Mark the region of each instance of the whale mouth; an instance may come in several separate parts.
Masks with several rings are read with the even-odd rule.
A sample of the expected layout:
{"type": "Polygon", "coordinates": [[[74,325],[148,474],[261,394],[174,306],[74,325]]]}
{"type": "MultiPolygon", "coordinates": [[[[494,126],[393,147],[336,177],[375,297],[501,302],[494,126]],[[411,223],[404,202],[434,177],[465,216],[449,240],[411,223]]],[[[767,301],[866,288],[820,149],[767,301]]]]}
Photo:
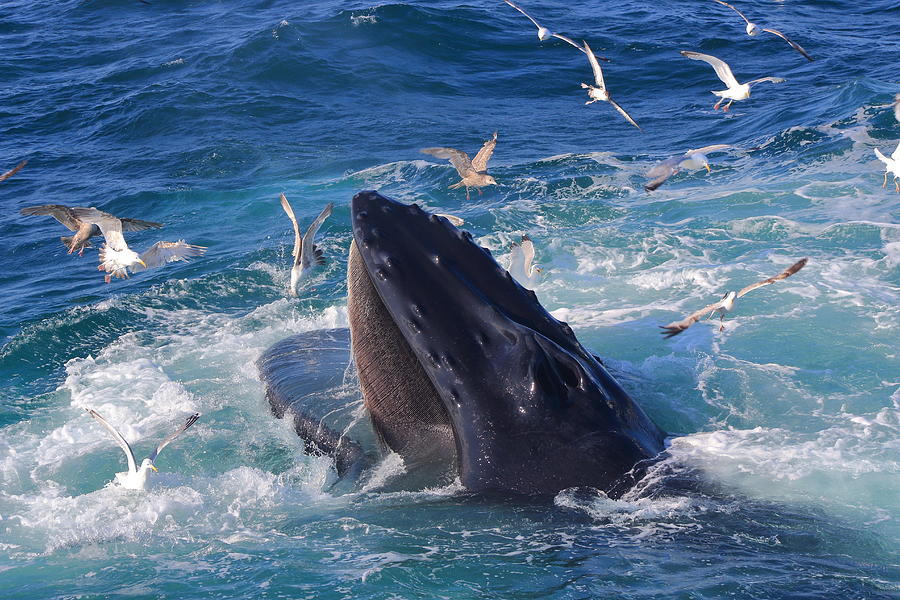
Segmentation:
{"type": "Polygon", "coordinates": [[[497,490],[528,494],[554,493],[569,487],[590,486],[610,491],[639,462],[661,452],[664,433],[654,425],[590,353],[579,344],[569,326],[556,320],[541,306],[533,292],[521,287],[493,258],[490,252],[474,243],[470,234],[415,205],[403,205],[370,190],[355,195],[351,208],[354,239],[348,269],[348,302],[352,347],[364,399],[383,442],[403,457],[456,471],[463,485],[474,491],[497,490]]]}

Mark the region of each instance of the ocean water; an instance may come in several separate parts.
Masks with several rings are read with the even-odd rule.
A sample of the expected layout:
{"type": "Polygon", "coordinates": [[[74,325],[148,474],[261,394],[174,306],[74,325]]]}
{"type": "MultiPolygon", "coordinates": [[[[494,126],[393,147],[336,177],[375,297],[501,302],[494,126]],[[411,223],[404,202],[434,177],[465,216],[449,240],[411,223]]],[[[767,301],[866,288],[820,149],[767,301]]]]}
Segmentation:
{"type": "Polygon", "coordinates": [[[603,65],[611,94],[644,128],[639,133],[603,102],[584,106],[591,71],[583,55],[560,41],[539,42],[529,21],[502,2],[174,1],[6,1],[0,4],[0,172],[28,157],[28,167],[0,185],[0,595],[4,598],[891,598],[900,593],[900,467],[900,193],[882,187],[883,168],[872,149],[891,154],[900,137],[892,105],[898,82],[900,8],[894,0],[764,0],[737,4],[750,18],[785,31],[818,59],[810,64],[775,36],[746,37],[738,16],[711,1],[523,2],[536,17],[612,59],[603,65]],[[551,499],[472,498],[459,486],[400,492],[385,484],[402,476],[402,464],[389,456],[354,487],[337,486],[330,459],[306,456],[292,429],[269,414],[253,361],[269,346],[290,334],[346,325],[345,274],[350,197],[363,188],[466,218],[466,227],[503,263],[509,242],[528,232],[546,273],[536,290],[539,300],[606,361],[652,418],[673,435],[669,456],[634,493],[614,502],[591,490],[567,490],[551,499]],[[209,247],[206,257],[104,284],[94,249],[69,257],[57,238],[66,231],[49,218],[19,216],[21,207],[46,203],[95,206],[119,215],[164,222],[165,228],[128,235],[134,248],[180,238],[209,247]],[[90,406],[119,426],[141,456],[191,410],[203,413],[198,424],[161,454],[153,488],[139,493],[107,485],[124,463],[121,452],[83,410],[90,406]],[[336,205],[321,234],[327,262],[293,300],[286,295],[292,234],[277,198],[282,191],[307,224],[328,201],[336,205]],[[657,328],[734,289],[775,273],[805,255],[810,263],[796,276],[747,296],[724,326],[702,323],[667,341],[657,328]],[[466,198],[450,165],[418,153],[425,146],[448,145],[474,153],[495,129],[500,138],[490,169],[500,184],[466,198]],[[709,52],[728,61],[741,81],[769,75],[788,79],[781,85],[761,84],[726,114],[710,110],[720,85],[709,65],[683,59],[677,50],[709,52]],[[712,155],[712,172],[681,172],[653,194],[642,191],[646,170],[671,154],[714,143],[734,144],[735,152],[712,155]],[[704,482],[699,488],[653,492],[654,481],[671,476],[704,482]]]}

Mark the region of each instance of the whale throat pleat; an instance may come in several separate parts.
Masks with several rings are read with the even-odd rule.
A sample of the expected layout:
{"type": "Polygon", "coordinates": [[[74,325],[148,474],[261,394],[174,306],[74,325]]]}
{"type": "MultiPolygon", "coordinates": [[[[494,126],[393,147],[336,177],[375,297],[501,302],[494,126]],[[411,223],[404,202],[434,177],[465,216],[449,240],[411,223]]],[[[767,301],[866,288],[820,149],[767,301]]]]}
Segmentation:
{"type": "Polygon", "coordinates": [[[384,444],[403,458],[408,468],[425,467],[447,473],[456,473],[456,443],[449,417],[440,398],[421,365],[383,304],[371,281],[354,241],[351,245],[348,263],[348,309],[352,350],[365,403],[376,431],[384,444]]]}

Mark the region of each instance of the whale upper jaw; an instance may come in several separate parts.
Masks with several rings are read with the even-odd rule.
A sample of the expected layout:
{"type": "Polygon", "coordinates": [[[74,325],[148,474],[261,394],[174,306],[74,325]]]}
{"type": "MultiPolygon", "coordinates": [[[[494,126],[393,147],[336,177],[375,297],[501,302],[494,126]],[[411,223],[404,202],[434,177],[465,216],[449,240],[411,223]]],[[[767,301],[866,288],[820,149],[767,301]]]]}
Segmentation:
{"type": "MultiPolygon", "coordinates": [[[[496,490],[527,494],[545,494],[576,486],[591,486],[616,494],[636,464],[662,452],[664,435],[588,351],[582,347],[567,324],[557,321],[541,306],[533,292],[520,286],[493,258],[490,252],[474,243],[471,235],[452,226],[445,218],[427,213],[416,205],[404,205],[367,190],[352,198],[352,221],[355,249],[387,316],[399,332],[397,345],[404,341],[443,409],[454,441],[454,460],[461,482],[472,491],[496,490]]],[[[402,390],[404,373],[385,369],[384,373],[368,373],[382,385],[402,390]]],[[[351,311],[351,332],[355,337],[354,318],[351,311]]]]}

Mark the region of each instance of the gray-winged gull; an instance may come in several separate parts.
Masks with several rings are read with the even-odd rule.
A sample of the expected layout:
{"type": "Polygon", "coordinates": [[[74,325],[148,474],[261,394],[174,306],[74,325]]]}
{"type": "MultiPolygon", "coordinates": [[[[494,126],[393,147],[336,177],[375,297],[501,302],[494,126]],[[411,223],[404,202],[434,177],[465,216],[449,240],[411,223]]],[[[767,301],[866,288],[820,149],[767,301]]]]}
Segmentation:
{"type": "Polygon", "coordinates": [[[723,111],[728,111],[732,103],[736,100],[743,100],[749,98],[751,86],[761,82],[782,83],[786,79],[774,77],[766,77],[755,79],[743,84],[738,82],[727,63],[713,56],[691,51],[681,51],[680,53],[687,58],[706,62],[712,66],[720,80],[729,87],[725,90],[710,92],[721,98],[714,106],[714,110],[718,109],[721,104],[725,99],[729,99],[728,104],[723,107],[723,111]]]}
{"type": "Polygon", "coordinates": [[[328,203],[312,223],[307,230],[305,236],[301,236],[298,223],[291,206],[283,192],[280,199],[282,207],[292,222],[295,238],[292,254],[293,258],[289,290],[289,294],[296,297],[298,284],[301,279],[314,269],[316,265],[324,264],[324,259],[322,250],[314,244],[314,239],[318,230],[327,217],[331,215],[333,207],[333,203],[328,203]]]}
{"type": "Polygon", "coordinates": [[[161,451],[178,436],[194,424],[199,418],[199,413],[192,414],[180,428],[160,442],[154,451],[137,467],[134,454],[129,444],[121,434],[98,413],[92,409],[86,409],[89,414],[109,431],[125,453],[128,463],[128,471],[116,473],[115,479],[124,489],[145,489],[149,470],[158,471],[154,462],[161,451]]]}
{"type": "Polygon", "coordinates": [[[650,191],[656,190],[673,175],[683,169],[695,170],[705,168],[710,173],[710,167],[706,154],[721,151],[732,147],[727,144],[718,144],[687,151],[680,155],[672,157],[656,165],[646,174],[653,179],[644,186],[645,190],[650,191]]]}
{"type": "Polygon", "coordinates": [[[129,270],[134,273],[176,261],[187,261],[206,252],[206,247],[187,244],[183,239],[176,242],[160,241],[154,244],[140,255],[129,248],[122,233],[123,225],[121,219],[92,207],[88,208],[76,207],[72,209],[78,219],[85,222],[98,225],[106,241],[99,251],[100,264],[98,270],[107,271],[104,279],[108,284],[112,277],[127,278],[129,270]]]}
{"type": "Polygon", "coordinates": [[[597,101],[605,101],[612,105],[627,121],[640,130],[641,129],[631,116],[618,104],[611,98],[606,87],[602,71],[596,57],[587,42],[583,40],[584,49],[592,69],[596,85],[592,85],[581,82],[581,87],[588,90],[588,94],[591,99],[584,104],[590,104],[597,101]]]}
{"type": "Polygon", "coordinates": [[[731,9],[739,15],[746,23],[746,32],[749,36],[753,37],[757,36],[760,30],[773,34],[779,37],[789,44],[794,49],[810,61],[814,60],[801,46],[790,39],[780,31],[773,28],[761,28],[756,24],[752,22],[739,10],[730,4],[722,0],[713,0],[716,2],[731,9]]]}
{"type": "MultiPolygon", "coordinates": [[[[808,259],[804,257],[777,275],[745,287],[738,292],[730,291],[721,299],[689,315],[682,320],[673,322],[661,327],[664,331],[660,332],[667,338],[677,335],[687,329],[706,315],[712,316],[717,311],[720,315],[720,324],[724,320],[725,314],[733,309],[735,300],[756,289],[786,278],[797,272],[807,264],[808,259]]],[[[719,330],[725,329],[723,323],[719,330]]]]}
{"type": "Polygon", "coordinates": [[[543,269],[539,264],[532,264],[535,254],[534,244],[528,235],[523,235],[520,242],[512,242],[510,245],[510,263],[508,271],[512,277],[518,281],[523,287],[532,288],[539,283],[543,269]]]}

